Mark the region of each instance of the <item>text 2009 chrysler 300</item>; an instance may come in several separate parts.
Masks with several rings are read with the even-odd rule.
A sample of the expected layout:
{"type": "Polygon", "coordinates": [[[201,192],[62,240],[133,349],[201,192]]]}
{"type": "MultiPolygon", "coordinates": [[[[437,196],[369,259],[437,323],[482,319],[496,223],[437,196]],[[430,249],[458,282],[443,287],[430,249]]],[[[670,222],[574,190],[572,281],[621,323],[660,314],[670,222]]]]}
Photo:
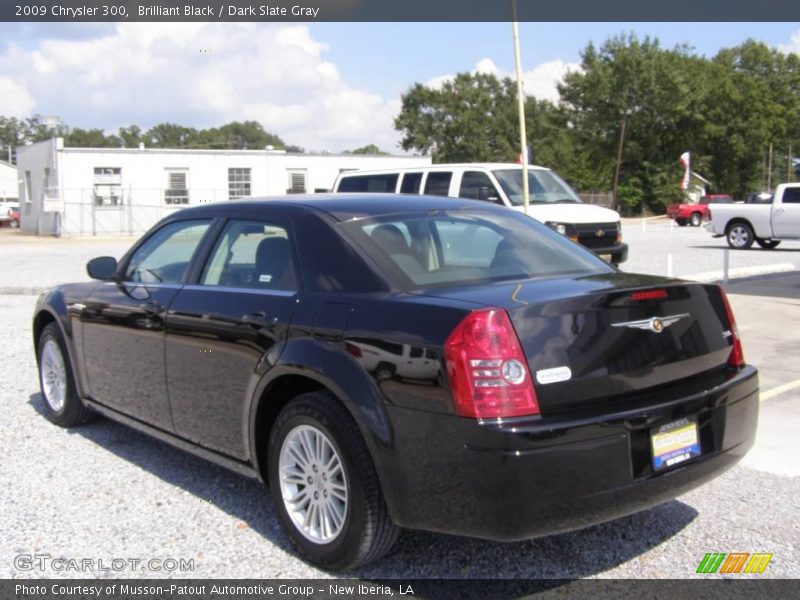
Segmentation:
{"type": "Polygon", "coordinates": [[[709,480],[740,459],[753,443],[758,411],[757,370],[745,364],[733,315],[720,287],[622,273],[545,226],[505,208],[460,199],[359,194],[223,203],[181,210],[160,222],[119,261],[103,256],[87,264],[94,281],[49,289],[37,302],[33,328],[46,416],[58,425],[74,427],[96,411],[268,484],[283,525],[303,557],[327,568],[345,568],[376,559],[389,550],[401,526],[500,540],[517,540],[587,526],[658,504],[709,480]]]}

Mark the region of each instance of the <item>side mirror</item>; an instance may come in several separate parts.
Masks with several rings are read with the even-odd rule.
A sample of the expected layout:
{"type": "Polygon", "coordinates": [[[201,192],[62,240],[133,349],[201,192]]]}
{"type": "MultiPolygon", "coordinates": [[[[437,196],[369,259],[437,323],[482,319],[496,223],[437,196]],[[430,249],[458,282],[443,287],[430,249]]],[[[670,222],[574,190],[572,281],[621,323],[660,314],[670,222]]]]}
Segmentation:
{"type": "Polygon", "coordinates": [[[485,201],[497,202],[498,198],[493,189],[488,186],[482,186],[478,188],[478,199],[485,201]]]}
{"type": "Polygon", "coordinates": [[[116,279],[117,261],[114,257],[102,256],[90,260],[87,264],[87,273],[91,278],[104,281],[110,281],[116,279]]]}

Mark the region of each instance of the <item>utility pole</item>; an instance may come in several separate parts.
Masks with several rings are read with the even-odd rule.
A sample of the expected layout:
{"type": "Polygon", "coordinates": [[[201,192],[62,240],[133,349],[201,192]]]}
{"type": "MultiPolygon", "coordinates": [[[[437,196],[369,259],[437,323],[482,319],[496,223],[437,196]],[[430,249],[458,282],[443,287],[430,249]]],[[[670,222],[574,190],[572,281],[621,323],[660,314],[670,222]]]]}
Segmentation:
{"type": "Polygon", "coordinates": [[[792,181],[792,146],[790,141],[789,145],[787,159],[787,177],[786,182],[789,183],[792,181]]]}
{"type": "Polygon", "coordinates": [[[620,133],[617,151],[616,164],[612,188],[612,203],[611,210],[617,210],[617,197],[618,183],[621,166],[622,155],[626,126],[626,118],[624,115],[621,121],[620,133]]]}
{"type": "Polygon", "coordinates": [[[771,193],[771,187],[772,165],[773,145],[770,141],[769,147],[768,160],[767,183],[767,191],[771,193]]]}
{"type": "Polygon", "coordinates": [[[528,215],[529,199],[528,162],[526,127],[525,123],[524,100],[522,80],[522,72],[520,51],[519,44],[519,34],[517,4],[517,0],[512,0],[512,25],[515,61],[518,104],[518,113],[519,117],[522,171],[523,201],[524,213],[528,215]]]}

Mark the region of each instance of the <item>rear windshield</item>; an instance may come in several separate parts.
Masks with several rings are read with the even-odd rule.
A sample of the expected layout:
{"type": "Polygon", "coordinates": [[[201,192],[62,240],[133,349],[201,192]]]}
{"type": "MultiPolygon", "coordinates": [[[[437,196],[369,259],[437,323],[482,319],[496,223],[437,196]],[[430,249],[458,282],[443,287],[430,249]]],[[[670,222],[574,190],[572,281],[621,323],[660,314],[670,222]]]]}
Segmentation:
{"type": "Polygon", "coordinates": [[[613,268],[587,251],[529,217],[510,211],[453,210],[385,216],[376,218],[352,220],[343,225],[362,248],[382,265],[387,275],[403,287],[422,288],[445,285],[522,279],[573,274],[593,274],[613,272],[613,268]]]}

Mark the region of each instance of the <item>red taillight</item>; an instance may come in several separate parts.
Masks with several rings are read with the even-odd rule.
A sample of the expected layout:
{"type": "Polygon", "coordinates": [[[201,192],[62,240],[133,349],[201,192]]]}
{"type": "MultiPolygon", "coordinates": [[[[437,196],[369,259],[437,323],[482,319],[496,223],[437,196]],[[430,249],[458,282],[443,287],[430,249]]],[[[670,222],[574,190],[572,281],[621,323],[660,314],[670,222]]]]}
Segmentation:
{"type": "Polygon", "coordinates": [[[456,413],[462,416],[478,418],[497,418],[539,414],[539,405],[521,345],[505,310],[494,308],[473,311],[458,325],[445,342],[444,351],[456,413]]]}
{"type": "Polygon", "coordinates": [[[732,345],[731,351],[728,360],[728,364],[733,367],[739,368],[743,367],[745,363],[741,341],[735,319],[725,291],[720,287],[720,292],[727,315],[729,323],[732,345]]]}
{"type": "Polygon", "coordinates": [[[643,291],[633,292],[630,297],[632,301],[640,301],[662,299],[666,299],[668,296],[668,292],[664,289],[658,289],[654,290],[647,290],[643,291]]]}
{"type": "Polygon", "coordinates": [[[357,358],[362,357],[362,351],[360,347],[356,345],[346,341],[345,346],[345,350],[353,356],[357,358]]]}

